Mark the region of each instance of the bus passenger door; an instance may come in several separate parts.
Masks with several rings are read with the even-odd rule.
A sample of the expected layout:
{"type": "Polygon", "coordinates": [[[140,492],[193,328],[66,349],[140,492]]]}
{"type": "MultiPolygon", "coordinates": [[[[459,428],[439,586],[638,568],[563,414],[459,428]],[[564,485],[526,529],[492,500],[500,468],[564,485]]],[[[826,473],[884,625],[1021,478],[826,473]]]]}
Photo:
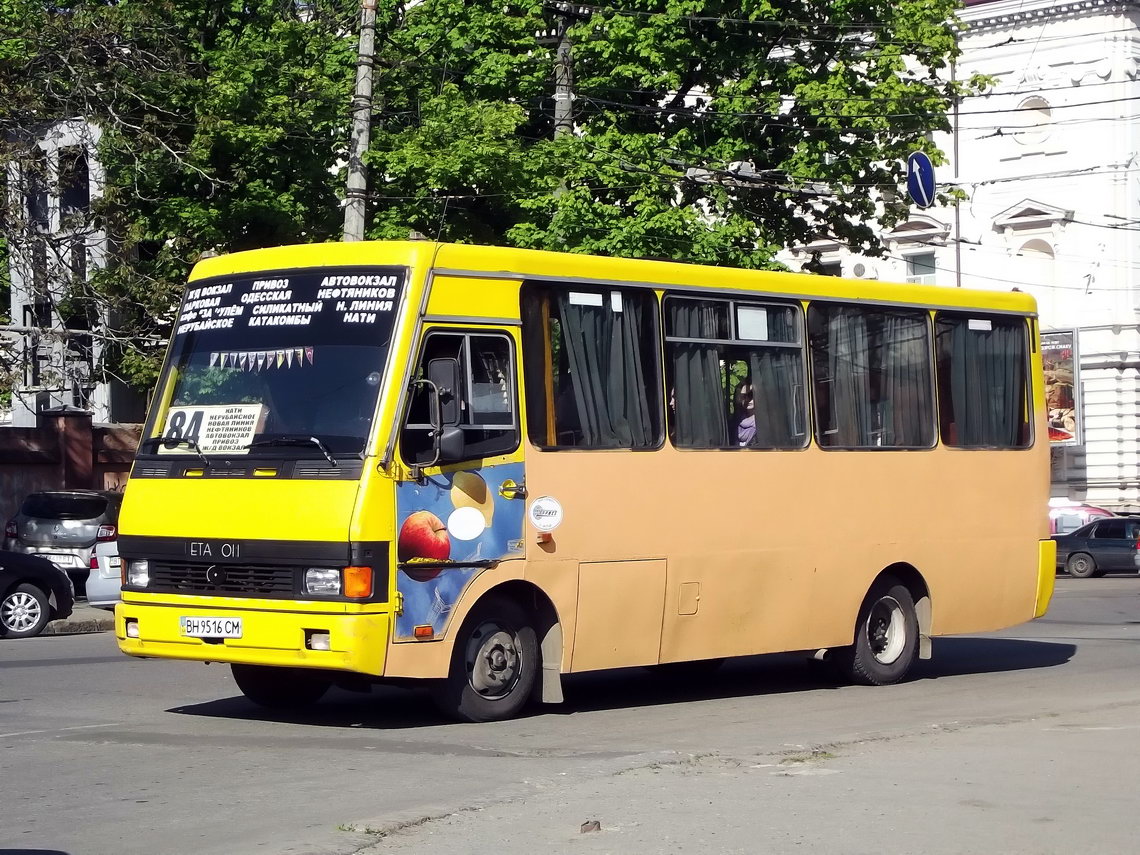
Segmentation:
{"type": "Polygon", "coordinates": [[[515,331],[434,326],[425,332],[406,407],[398,453],[414,477],[396,483],[397,589],[403,604],[394,629],[396,642],[442,634],[452,609],[469,583],[480,573],[501,560],[523,557],[523,526],[525,510],[524,470],[517,388],[518,335],[515,331]]]}

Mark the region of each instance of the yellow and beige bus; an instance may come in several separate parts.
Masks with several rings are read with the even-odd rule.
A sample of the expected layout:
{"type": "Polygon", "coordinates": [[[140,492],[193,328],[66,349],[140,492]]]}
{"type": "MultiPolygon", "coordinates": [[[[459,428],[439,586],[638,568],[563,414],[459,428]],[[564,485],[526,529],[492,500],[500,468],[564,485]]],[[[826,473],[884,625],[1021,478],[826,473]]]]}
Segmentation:
{"type": "Polygon", "coordinates": [[[331,686],[423,679],[448,713],[471,721],[508,718],[530,701],[560,702],[563,674],[674,663],[691,674],[728,656],[799,650],[832,659],[856,683],[892,684],[930,654],[932,636],[1004,628],[1045,614],[1056,568],[1047,522],[1049,456],[1035,303],[1029,296],[648,261],[411,241],[283,247],[202,260],[190,277],[119,519],[125,583],[115,625],[121,649],[130,655],[229,663],[240,691],[261,705],[293,706],[314,702],[331,686]]]}

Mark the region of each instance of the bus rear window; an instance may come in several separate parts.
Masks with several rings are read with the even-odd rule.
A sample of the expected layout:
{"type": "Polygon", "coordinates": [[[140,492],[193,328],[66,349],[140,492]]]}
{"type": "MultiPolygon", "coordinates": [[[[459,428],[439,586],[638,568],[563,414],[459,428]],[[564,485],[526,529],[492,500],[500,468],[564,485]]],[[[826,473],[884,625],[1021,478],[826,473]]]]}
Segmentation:
{"type": "Polygon", "coordinates": [[[1027,333],[1023,319],[978,316],[943,312],[936,319],[936,344],[938,364],[938,394],[942,442],[948,446],[986,448],[1020,448],[1029,446],[1031,437],[1027,376],[1027,333]]]}

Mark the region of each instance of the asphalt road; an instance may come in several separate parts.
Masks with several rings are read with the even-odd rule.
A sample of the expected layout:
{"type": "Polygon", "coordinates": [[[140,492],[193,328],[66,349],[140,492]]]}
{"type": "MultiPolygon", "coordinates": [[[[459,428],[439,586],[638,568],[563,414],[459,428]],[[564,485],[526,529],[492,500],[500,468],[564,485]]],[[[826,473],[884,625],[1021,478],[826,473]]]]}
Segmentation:
{"type": "Polygon", "coordinates": [[[305,716],[270,717],[242,700],[224,666],[133,660],[119,655],[109,632],[0,642],[0,853],[244,855],[248,853],[642,853],[670,852],[955,853],[1133,853],[1140,847],[1140,814],[1134,806],[1140,775],[1140,580],[1132,576],[1085,580],[1061,579],[1047,618],[985,637],[941,639],[912,682],[882,689],[840,685],[826,668],[794,656],[756,657],[729,663],[700,685],[679,685],[639,668],[568,679],[568,703],[516,721],[478,725],[445,724],[420,692],[380,688],[368,696],[337,692],[305,716]]]}

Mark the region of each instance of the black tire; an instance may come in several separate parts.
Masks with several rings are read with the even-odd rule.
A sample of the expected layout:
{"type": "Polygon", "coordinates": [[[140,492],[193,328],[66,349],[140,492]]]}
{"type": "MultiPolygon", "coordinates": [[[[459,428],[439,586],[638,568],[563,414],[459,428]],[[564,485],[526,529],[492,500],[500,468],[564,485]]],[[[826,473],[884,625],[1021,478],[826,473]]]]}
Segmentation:
{"type": "Polygon", "coordinates": [[[503,597],[490,596],[478,604],[469,615],[456,638],[448,677],[433,686],[433,699],[444,714],[461,721],[482,722],[508,719],[518,714],[530,699],[535,688],[540,666],[540,657],[536,633],[527,612],[514,601],[503,597]]]}
{"type": "Polygon", "coordinates": [[[297,709],[312,705],[323,697],[331,685],[332,680],[316,670],[237,664],[232,664],[231,669],[236,683],[244,695],[255,704],[270,709],[297,709]]]}
{"type": "Polygon", "coordinates": [[[843,674],[854,683],[866,685],[889,685],[903,680],[917,658],[918,644],[918,622],[912,595],[906,587],[895,579],[887,578],[873,586],[860,608],[853,645],[834,652],[835,661],[843,674]]]}
{"type": "Polygon", "coordinates": [[[0,635],[9,638],[24,638],[36,636],[41,633],[51,619],[51,609],[47,593],[30,583],[22,583],[9,590],[0,601],[0,635]]]}
{"type": "Polygon", "coordinates": [[[1065,567],[1066,573],[1071,576],[1077,578],[1091,578],[1098,575],[1104,575],[1098,571],[1095,560],[1092,556],[1086,553],[1074,553],[1067,559],[1065,567]]]}

